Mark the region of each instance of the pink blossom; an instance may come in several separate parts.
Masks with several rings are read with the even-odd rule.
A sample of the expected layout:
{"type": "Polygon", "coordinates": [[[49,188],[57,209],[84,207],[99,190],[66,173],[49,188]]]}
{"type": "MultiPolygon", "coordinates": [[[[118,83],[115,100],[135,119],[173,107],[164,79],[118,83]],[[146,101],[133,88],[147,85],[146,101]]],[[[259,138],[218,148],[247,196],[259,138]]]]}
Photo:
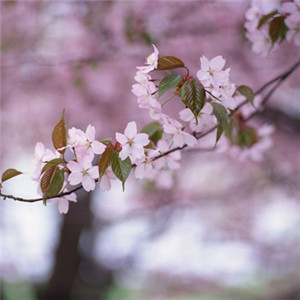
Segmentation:
{"type": "Polygon", "coordinates": [[[124,134],[118,133],[116,133],[116,140],[121,144],[122,148],[121,152],[120,153],[120,157],[123,161],[124,160],[128,157],[130,158],[132,162],[135,162],[135,160],[140,159],[145,156],[144,155],[144,146],[146,146],[149,142],[148,135],[144,133],[137,133],[137,128],[136,123],[133,121],[128,123],[125,129],[124,134]]]}
{"type": "Polygon", "coordinates": [[[227,84],[229,80],[229,75],[230,69],[225,70],[222,70],[225,64],[225,60],[221,57],[223,56],[218,56],[209,61],[205,56],[200,57],[201,69],[197,72],[197,76],[198,78],[204,85],[223,86],[227,84]]]}
{"type": "Polygon", "coordinates": [[[196,123],[195,117],[191,110],[188,108],[184,109],[179,112],[180,119],[184,121],[189,123],[190,129],[195,132],[199,132],[203,130],[205,127],[214,125],[216,123],[215,121],[215,117],[211,115],[212,111],[212,107],[210,104],[206,103],[204,107],[202,109],[198,117],[197,116],[197,121],[196,123]]]}
{"type": "Polygon", "coordinates": [[[95,181],[98,177],[98,167],[96,166],[92,166],[92,162],[89,157],[85,156],[82,160],[78,160],[78,162],[72,161],[70,161],[67,165],[67,166],[71,172],[71,173],[68,178],[69,181],[71,185],[76,185],[81,183],[84,189],[88,192],[95,189],[95,181]]]}
{"type": "Polygon", "coordinates": [[[95,139],[95,127],[91,125],[88,125],[88,126],[85,133],[79,129],[74,128],[74,127],[69,130],[69,135],[68,144],[75,149],[76,154],[78,159],[83,159],[84,156],[88,156],[91,161],[94,157],[94,154],[101,154],[105,151],[106,147],[105,145],[95,139]]]}
{"type": "Polygon", "coordinates": [[[135,170],[135,177],[140,179],[146,177],[151,172],[154,167],[154,163],[153,158],[159,154],[158,150],[148,149],[145,153],[145,157],[142,159],[136,162],[137,166],[135,170]]]}
{"type": "Polygon", "coordinates": [[[284,12],[290,14],[291,17],[294,17],[298,19],[299,21],[300,17],[300,0],[293,0],[295,1],[284,2],[281,7],[284,12]]]}
{"type": "Polygon", "coordinates": [[[298,17],[298,15],[291,15],[290,17],[286,18],[285,22],[287,26],[289,29],[287,33],[286,34],[286,38],[289,42],[293,40],[294,40],[295,45],[300,46],[300,12],[298,17]]]}
{"type": "Polygon", "coordinates": [[[158,56],[159,52],[155,45],[152,45],[154,49],[154,52],[149,55],[146,60],[146,65],[148,66],[137,67],[137,69],[144,73],[148,73],[153,70],[157,68],[158,62],[158,56]]]}
{"type": "Polygon", "coordinates": [[[182,124],[177,121],[173,119],[167,117],[167,121],[163,121],[166,123],[163,126],[163,128],[164,132],[171,135],[172,137],[173,146],[178,147],[182,147],[185,143],[189,146],[193,146],[197,144],[197,139],[192,135],[182,130],[182,124]]]}
{"type": "Polygon", "coordinates": [[[71,195],[67,195],[57,198],[55,198],[47,200],[47,202],[58,202],[58,210],[60,214],[65,214],[68,212],[69,208],[69,202],[77,202],[77,195],[74,193],[69,194],[71,195]]]}
{"type": "Polygon", "coordinates": [[[59,157],[61,155],[56,151],[55,153],[48,149],[47,150],[43,144],[44,143],[38,142],[35,147],[34,161],[36,164],[35,170],[33,172],[32,176],[33,180],[38,181],[40,177],[42,169],[46,162],[59,157]]]}
{"type": "MultiPolygon", "coordinates": [[[[166,168],[173,170],[179,169],[180,165],[179,161],[181,158],[181,152],[179,151],[174,151],[162,157],[154,162],[155,168],[159,170],[166,168]]],[[[161,154],[165,153],[171,149],[169,144],[164,140],[159,140],[157,146],[161,154]]]]}
{"type": "Polygon", "coordinates": [[[110,166],[105,172],[101,178],[100,183],[99,181],[100,189],[103,191],[109,191],[111,188],[111,180],[113,180],[117,179],[117,178],[113,172],[110,166]]]}

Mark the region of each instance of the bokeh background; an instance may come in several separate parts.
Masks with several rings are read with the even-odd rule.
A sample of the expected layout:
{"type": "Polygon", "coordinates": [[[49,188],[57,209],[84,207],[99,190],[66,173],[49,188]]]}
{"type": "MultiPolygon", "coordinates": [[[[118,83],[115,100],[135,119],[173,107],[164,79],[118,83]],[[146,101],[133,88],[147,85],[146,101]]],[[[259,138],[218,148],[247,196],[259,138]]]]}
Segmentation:
{"type": "MultiPolygon", "coordinates": [[[[99,189],[89,194],[79,191],[79,203],[71,205],[69,213],[65,216],[59,215],[56,204],[24,203],[8,200],[0,202],[1,260],[1,300],[67,300],[72,299],[101,300],[173,299],[178,300],[300,300],[300,137],[300,73],[298,69],[273,95],[263,113],[252,121],[257,124],[269,123],[277,127],[273,136],[274,144],[261,163],[241,162],[224,154],[189,151],[183,152],[182,167],[174,176],[174,185],[171,189],[157,188],[151,183],[130,178],[123,193],[117,181],[110,192],[102,193],[99,189]]],[[[137,66],[142,65],[154,42],[162,55],[172,55],[180,57],[195,75],[200,66],[199,57],[204,55],[210,58],[222,54],[231,70],[232,83],[251,85],[255,90],[293,64],[299,57],[299,48],[285,42],[267,58],[262,58],[251,51],[251,46],[244,37],[244,13],[249,5],[248,1],[24,1],[1,1],[1,171],[11,166],[22,171],[31,171],[35,143],[41,141],[50,149],[52,129],[59,119],[65,107],[68,128],[74,126],[85,130],[88,124],[95,125],[98,139],[113,137],[116,131],[122,132],[128,121],[136,120],[139,128],[150,121],[147,112],[138,109],[135,96],[130,92],[137,66]]],[[[27,175],[14,178],[4,186],[4,192],[24,197],[34,197],[36,188],[27,175]]]]}

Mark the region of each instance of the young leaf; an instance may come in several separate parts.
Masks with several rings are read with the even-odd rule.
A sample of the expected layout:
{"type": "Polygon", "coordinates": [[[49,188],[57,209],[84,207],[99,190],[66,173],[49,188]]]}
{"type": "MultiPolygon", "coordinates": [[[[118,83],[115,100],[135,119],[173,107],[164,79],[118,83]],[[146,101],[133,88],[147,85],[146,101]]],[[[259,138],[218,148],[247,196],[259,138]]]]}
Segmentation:
{"type": "Polygon", "coordinates": [[[182,101],[186,106],[186,107],[190,108],[194,115],[197,123],[197,118],[199,113],[203,107],[205,103],[205,91],[203,85],[199,82],[194,79],[190,81],[186,81],[181,88],[181,97],[182,101]]]}
{"type": "Polygon", "coordinates": [[[274,45],[279,38],[281,34],[281,33],[284,29],[284,23],[285,17],[283,16],[282,16],[274,18],[270,23],[269,28],[269,35],[271,39],[273,45],[274,45]]]}
{"type": "Polygon", "coordinates": [[[64,159],[60,158],[55,158],[57,159],[53,159],[46,163],[46,164],[43,168],[41,174],[45,172],[50,166],[56,166],[61,163],[64,162],[64,159]]]}
{"type": "Polygon", "coordinates": [[[263,15],[259,21],[257,28],[258,29],[262,26],[270,19],[275,16],[278,12],[279,11],[275,10],[273,11],[272,11],[269,13],[265,15],[263,15]]]}
{"type": "Polygon", "coordinates": [[[144,133],[148,134],[150,141],[151,141],[156,145],[158,141],[162,138],[163,135],[163,131],[160,123],[158,122],[152,122],[142,128],[141,132],[144,133]]]}
{"type": "Polygon", "coordinates": [[[222,128],[225,132],[227,135],[229,128],[228,121],[228,117],[226,108],[222,105],[218,103],[213,102],[211,104],[213,108],[213,113],[217,119],[218,123],[222,128]]]}
{"type": "Polygon", "coordinates": [[[50,166],[45,172],[42,177],[41,182],[41,189],[43,193],[43,196],[47,198],[56,196],[61,190],[63,186],[64,180],[64,172],[61,170],[56,166],[50,166]]]}
{"type": "Polygon", "coordinates": [[[249,87],[245,85],[244,85],[237,87],[237,91],[241,94],[246,97],[247,101],[249,101],[253,106],[254,96],[255,96],[253,90],[249,87]]]}
{"type": "Polygon", "coordinates": [[[45,194],[44,192],[44,197],[53,197],[57,195],[61,190],[63,186],[64,180],[64,172],[61,170],[57,168],[51,181],[46,192],[45,194]]]}
{"type": "Polygon", "coordinates": [[[182,76],[173,74],[170,74],[161,80],[158,88],[158,92],[159,96],[163,95],[163,94],[172,89],[177,87],[177,85],[181,82],[182,76]]]}
{"type": "Polygon", "coordinates": [[[112,161],[112,156],[114,152],[114,147],[111,143],[109,144],[108,144],[99,161],[98,168],[99,166],[99,173],[100,181],[102,177],[107,169],[110,165],[112,161]]]}
{"type": "Polygon", "coordinates": [[[48,169],[43,173],[40,184],[41,189],[43,193],[44,194],[47,190],[51,182],[51,180],[56,168],[56,166],[52,165],[51,167],[50,165],[48,169]]]}
{"type": "Polygon", "coordinates": [[[158,65],[157,69],[160,70],[169,70],[174,69],[181,68],[185,67],[184,63],[178,58],[173,56],[166,56],[158,59],[158,65]]]}
{"type": "Polygon", "coordinates": [[[123,192],[124,190],[124,188],[125,182],[128,177],[130,173],[132,164],[131,163],[130,159],[128,156],[125,160],[121,160],[119,157],[119,153],[115,151],[112,156],[112,169],[117,178],[121,180],[122,184],[123,192]]]}
{"type": "Polygon", "coordinates": [[[15,169],[10,168],[10,169],[5,170],[2,175],[1,181],[3,182],[9,179],[19,175],[23,173],[15,169]]]}
{"type": "Polygon", "coordinates": [[[221,125],[219,123],[217,126],[216,140],[215,145],[216,146],[222,135],[223,131],[223,129],[221,125]]]}
{"type": "Polygon", "coordinates": [[[65,152],[65,149],[58,150],[59,149],[67,146],[67,134],[65,124],[65,120],[64,111],[61,119],[56,125],[53,130],[52,135],[52,141],[55,148],[56,150],[62,154],[65,152]]]}

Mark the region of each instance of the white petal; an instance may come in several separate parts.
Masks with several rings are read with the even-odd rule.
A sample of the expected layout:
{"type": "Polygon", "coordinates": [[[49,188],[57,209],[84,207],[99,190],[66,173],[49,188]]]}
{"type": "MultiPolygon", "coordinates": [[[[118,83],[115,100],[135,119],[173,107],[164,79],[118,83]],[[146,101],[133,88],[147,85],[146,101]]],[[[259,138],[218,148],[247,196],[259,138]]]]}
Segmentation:
{"type": "Polygon", "coordinates": [[[88,175],[84,175],[82,179],[82,184],[83,188],[88,192],[91,191],[95,189],[95,185],[96,185],[94,180],[88,175]]]}
{"type": "Polygon", "coordinates": [[[81,172],[82,170],[82,166],[78,163],[72,160],[73,161],[69,161],[67,165],[68,169],[72,172],[81,172]]]}
{"type": "Polygon", "coordinates": [[[96,179],[99,177],[98,168],[97,166],[94,166],[90,168],[87,172],[91,178],[96,179]]]}
{"type": "Polygon", "coordinates": [[[98,141],[93,141],[91,145],[92,151],[96,154],[101,154],[105,151],[106,147],[104,144],[98,141]]]}
{"type": "Polygon", "coordinates": [[[189,146],[193,146],[197,144],[197,139],[192,135],[185,132],[183,132],[184,139],[185,143],[189,146]]]}
{"type": "Polygon", "coordinates": [[[131,147],[127,144],[123,146],[121,152],[119,153],[119,157],[123,160],[127,158],[129,155],[131,151],[131,147]]]}
{"type": "Polygon", "coordinates": [[[82,182],[83,176],[82,172],[72,172],[68,177],[68,179],[71,185],[76,185],[82,182]]]}
{"type": "Polygon", "coordinates": [[[179,113],[180,119],[186,122],[189,122],[194,119],[194,116],[192,112],[189,108],[188,108],[181,110],[179,113]]]}
{"type": "Polygon", "coordinates": [[[142,145],[145,146],[149,143],[149,139],[147,134],[145,133],[139,133],[141,134],[137,134],[134,139],[134,143],[137,143],[142,145]]]}
{"type": "Polygon", "coordinates": [[[44,143],[38,142],[35,147],[35,156],[36,160],[41,160],[43,155],[44,155],[45,150],[45,146],[42,144],[44,143]]]}
{"type": "Polygon", "coordinates": [[[185,143],[184,139],[182,134],[175,134],[173,137],[173,142],[175,147],[178,146],[178,147],[182,147],[185,143]]]}
{"type": "Polygon", "coordinates": [[[86,136],[89,141],[94,141],[95,139],[95,127],[91,125],[88,125],[87,129],[86,130],[86,136]]]}
{"type": "Polygon", "coordinates": [[[128,138],[123,134],[117,132],[116,135],[116,139],[121,145],[125,145],[128,141],[128,138]]]}
{"type": "Polygon", "coordinates": [[[206,71],[210,70],[209,69],[209,60],[204,56],[203,55],[200,59],[201,66],[201,70],[206,71]]]}
{"type": "Polygon", "coordinates": [[[137,129],[136,122],[134,121],[130,122],[129,122],[126,127],[124,132],[126,137],[129,137],[127,138],[131,139],[135,137],[137,133],[137,129]]]}
{"type": "Polygon", "coordinates": [[[221,57],[223,56],[218,56],[214,58],[210,61],[210,66],[213,71],[219,71],[223,69],[221,68],[223,68],[225,64],[225,60],[221,57]]]}
{"type": "Polygon", "coordinates": [[[77,195],[74,193],[69,194],[71,195],[67,195],[63,198],[66,198],[68,201],[77,202],[77,195]]]}
{"type": "Polygon", "coordinates": [[[66,199],[65,198],[61,198],[60,200],[59,198],[58,209],[61,215],[62,214],[66,214],[68,212],[69,208],[69,201],[66,199]]]}

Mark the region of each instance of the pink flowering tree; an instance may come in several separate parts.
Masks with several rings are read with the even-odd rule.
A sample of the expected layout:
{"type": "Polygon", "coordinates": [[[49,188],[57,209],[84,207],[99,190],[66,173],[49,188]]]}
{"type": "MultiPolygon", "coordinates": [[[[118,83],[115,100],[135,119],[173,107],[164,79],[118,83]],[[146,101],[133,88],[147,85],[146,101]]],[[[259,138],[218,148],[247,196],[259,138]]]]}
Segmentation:
{"type": "MultiPolygon", "coordinates": [[[[188,59],[176,54],[176,49],[161,51],[159,46],[139,22],[127,21],[126,33],[130,40],[145,39],[152,49],[144,53],[145,59],[141,59],[137,67],[128,63],[127,67],[130,72],[137,72],[132,78],[135,82],[131,88],[133,102],[141,111],[128,120],[123,120],[126,124],[122,130],[108,127],[101,138],[97,133],[99,124],[95,116],[87,107],[81,107],[79,116],[87,115],[88,122],[82,125],[81,129],[70,126],[68,117],[72,108],[72,103],[62,112],[56,111],[57,120],[53,124],[52,132],[43,132],[43,136],[51,136],[53,148],[47,149],[41,141],[36,141],[34,156],[35,167],[31,177],[38,185],[39,198],[29,199],[7,194],[5,190],[6,182],[17,176],[25,176],[26,170],[16,170],[13,165],[2,173],[0,194],[3,198],[29,203],[42,201],[45,205],[56,201],[60,214],[68,214],[70,202],[76,206],[78,190],[93,191],[98,187],[109,194],[113,181],[119,181],[124,191],[129,176],[151,182],[157,186],[169,189],[173,187],[172,171],[181,169],[180,162],[185,150],[198,151],[214,151],[220,154],[226,154],[239,161],[251,160],[255,162],[261,162],[267,152],[272,150],[272,136],[276,135],[275,127],[267,123],[256,125],[250,122],[253,117],[263,112],[267,102],[280,86],[300,65],[299,59],[293,65],[284,66],[278,76],[268,76],[258,89],[251,88],[251,82],[240,82],[226,56],[221,50],[215,55],[208,53],[198,53],[194,60],[197,64],[192,65],[188,59]],[[138,126],[141,113],[146,113],[148,120],[142,126],[138,126]],[[208,136],[212,138],[207,143],[201,142],[208,136]]],[[[289,1],[254,1],[245,13],[245,26],[247,40],[252,44],[252,51],[264,57],[270,55],[284,43],[297,48],[300,44],[300,4],[299,0],[289,1]]],[[[96,88],[89,81],[92,76],[87,72],[85,76],[90,85],[85,86],[84,91],[96,88]]],[[[73,80],[77,86],[84,87],[84,80],[79,76],[73,80]]],[[[101,86],[110,88],[108,76],[101,80],[101,86]]],[[[103,51],[105,58],[111,53],[109,46],[107,52],[103,51]]],[[[192,48],[186,47],[185,52],[188,57],[192,48]]],[[[122,110],[128,109],[123,105],[118,115],[122,118],[122,110]]],[[[61,76],[64,80],[69,75],[62,72],[61,76]]],[[[94,63],[93,59],[87,59],[84,63],[94,63]]]]}
{"type": "MultiPolygon", "coordinates": [[[[115,139],[95,140],[95,127],[89,124],[85,132],[74,127],[67,130],[65,123],[65,111],[52,132],[52,142],[55,149],[55,153],[43,146],[40,142],[36,145],[35,154],[37,162],[33,177],[39,184],[38,191],[42,197],[37,199],[19,199],[11,195],[1,194],[3,197],[23,201],[33,202],[43,200],[46,205],[48,200],[59,199],[59,212],[68,213],[69,201],[77,202],[75,191],[81,188],[89,192],[94,190],[98,181],[103,191],[109,191],[112,180],[119,179],[124,187],[132,168],[136,168],[135,174],[136,178],[160,178],[159,174],[179,167],[178,161],[181,157],[175,154],[187,147],[196,147],[199,139],[215,131],[216,138],[211,150],[230,151],[236,158],[243,159],[250,158],[256,161],[262,160],[264,152],[272,146],[270,135],[275,129],[269,124],[257,129],[248,125],[247,121],[260,111],[277,86],[298,67],[299,62],[286,72],[267,83],[256,93],[248,86],[232,83],[230,79],[230,68],[225,68],[226,60],[221,56],[209,59],[203,55],[200,59],[200,68],[195,77],[191,75],[189,69],[180,58],[172,56],[159,57],[159,50],[153,45],[154,51],[146,59],[146,65],[137,67],[136,82],[132,87],[132,92],[137,98],[138,107],[147,110],[152,121],[138,133],[136,122],[132,121],[127,124],[123,134],[116,132],[115,139]],[[171,105],[177,99],[183,104],[177,118],[169,115],[165,111],[166,104],[171,105]],[[259,95],[274,81],[278,84],[264,98],[259,95]],[[156,79],[152,79],[151,72],[156,72],[156,79]],[[97,155],[97,165],[92,164],[97,155]],[[185,70],[185,75],[176,70],[185,70]]],[[[283,14],[279,16],[280,10],[275,10],[264,15],[258,13],[259,9],[254,1],[252,7],[245,13],[248,20],[245,25],[248,30],[252,30],[253,36],[248,31],[249,39],[255,44],[255,38],[251,40],[262,26],[269,22],[269,31],[264,33],[271,39],[272,47],[281,39],[290,41],[293,37],[297,43],[297,37],[293,27],[288,27],[289,22],[299,22],[299,18],[297,3],[285,3],[282,8],[283,14]],[[283,21],[278,26],[279,19],[283,21]]],[[[2,175],[2,183],[23,173],[14,169],[7,169],[2,175]]]]}

